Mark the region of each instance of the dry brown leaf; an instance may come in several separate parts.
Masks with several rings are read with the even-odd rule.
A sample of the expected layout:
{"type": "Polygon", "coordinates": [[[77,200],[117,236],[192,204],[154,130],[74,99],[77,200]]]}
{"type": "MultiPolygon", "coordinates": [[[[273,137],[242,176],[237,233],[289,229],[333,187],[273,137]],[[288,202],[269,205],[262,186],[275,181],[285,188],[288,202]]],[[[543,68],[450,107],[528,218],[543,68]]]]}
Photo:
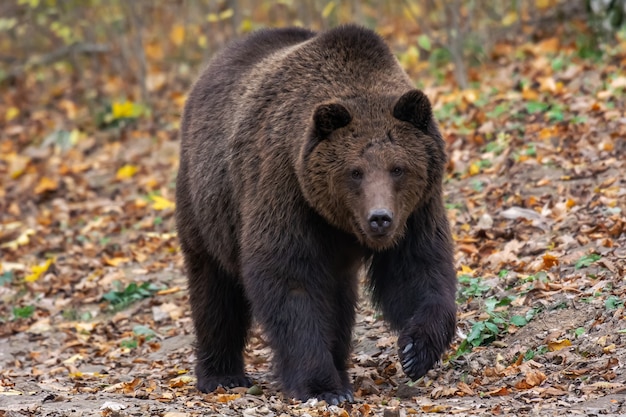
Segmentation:
{"type": "Polygon", "coordinates": [[[527,389],[532,388],[541,384],[546,380],[546,375],[539,371],[531,371],[526,373],[524,379],[518,382],[515,386],[517,389],[521,389],[523,390],[527,389]]]}
{"type": "Polygon", "coordinates": [[[472,388],[464,382],[460,381],[457,385],[458,390],[465,394],[472,396],[476,395],[475,394],[474,390],[470,389],[472,388]]]}
{"type": "Polygon", "coordinates": [[[559,260],[553,255],[549,254],[545,254],[543,257],[543,265],[544,269],[549,269],[555,266],[559,265],[559,260]]]}
{"type": "Polygon", "coordinates": [[[421,406],[421,410],[425,413],[444,413],[451,408],[449,407],[451,406],[440,404],[431,404],[427,405],[423,405],[421,406]]]}
{"type": "Polygon", "coordinates": [[[37,185],[34,190],[35,194],[42,194],[49,191],[53,191],[57,189],[58,187],[58,181],[47,177],[42,177],[39,181],[37,185]]]}
{"type": "Polygon", "coordinates": [[[503,396],[508,395],[510,394],[510,390],[505,386],[486,392],[485,395],[494,396],[503,396]]]}

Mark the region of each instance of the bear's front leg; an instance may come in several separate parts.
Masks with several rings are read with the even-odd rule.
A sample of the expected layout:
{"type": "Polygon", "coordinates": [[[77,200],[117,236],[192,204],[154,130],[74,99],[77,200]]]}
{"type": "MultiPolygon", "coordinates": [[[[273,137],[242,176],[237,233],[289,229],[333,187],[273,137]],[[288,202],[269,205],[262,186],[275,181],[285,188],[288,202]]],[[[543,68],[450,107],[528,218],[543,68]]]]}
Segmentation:
{"type": "Polygon", "coordinates": [[[407,230],[403,239],[396,247],[374,255],[370,269],[371,281],[374,301],[381,307],[385,318],[395,330],[399,330],[398,351],[403,370],[413,381],[426,374],[435,364],[451,343],[456,327],[456,274],[454,270],[451,239],[445,212],[442,206],[435,210],[432,205],[427,205],[411,216],[407,222],[407,230]]]}
{"type": "Polygon", "coordinates": [[[402,367],[406,375],[415,380],[425,375],[439,360],[448,347],[454,335],[456,323],[456,310],[454,306],[446,305],[445,301],[441,300],[436,304],[421,306],[411,319],[401,329],[398,339],[398,352],[402,367]]]}
{"type": "MultiPolygon", "coordinates": [[[[309,256],[300,251],[298,257],[278,256],[282,251],[278,250],[270,254],[256,250],[253,256],[247,256],[243,266],[244,283],[254,314],[260,321],[272,347],[276,372],[285,391],[290,395],[301,400],[316,398],[335,405],[353,399],[344,362],[339,370],[336,362],[346,360],[337,356],[337,343],[347,343],[343,340],[337,340],[337,322],[342,320],[336,315],[345,313],[345,306],[338,308],[338,299],[335,295],[336,284],[323,263],[323,255],[309,256]]],[[[348,304],[355,302],[343,299],[348,304]]],[[[352,322],[348,316],[348,325],[352,322]]]]}

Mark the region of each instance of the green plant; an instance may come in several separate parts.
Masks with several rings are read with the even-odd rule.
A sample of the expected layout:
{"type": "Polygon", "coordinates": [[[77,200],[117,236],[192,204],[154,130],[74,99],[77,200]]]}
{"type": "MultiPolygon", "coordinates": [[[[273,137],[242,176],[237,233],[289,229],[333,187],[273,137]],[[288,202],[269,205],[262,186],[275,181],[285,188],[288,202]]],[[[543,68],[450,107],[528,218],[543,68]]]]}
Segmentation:
{"type": "Polygon", "coordinates": [[[505,308],[511,304],[515,297],[511,296],[506,296],[502,298],[490,297],[484,301],[485,310],[488,315],[487,319],[472,323],[471,329],[465,340],[462,341],[452,358],[456,358],[470,351],[475,347],[488,345],[496,340],[503,334],[507,332],[510,326],[522,327],[529,323],[537,313],[539,309],[531,309],[524,315],[517,315],[509,316],[505,308]]]}
{"type": "Polygon", "coordinates": [[[12,311],[14,318],[18,319],[21,318],[31,318],[35,310],[35,307],[31,305],[26,305],[28,306],[18,307],[13,307],[12,311]]]}
{"type": "Polygon", "coordinates": [[[624,300],[623,300],[616,296],[609,296],[605,301],[605,308],[610,311],[615,310],[624,306],[624,300]]]}
{"type": "Polygon", "coordinates": [[[458,297],[461,302],[464,302],[471,298],[480,297],[485,293],[490,290],[490,286],[484,283],[481,277],[472,277],[469,275],[465,274],[458,277],[459,286],[458,293],[458,297]]]}
{"type": "Polygon", "coordinates": [[[549,350],[547,346],[545,345],[541,345],[535,349],[528,349],[525,354],[524,356],[524,360],[527,361],[533,359],[538,356],[547,353],[549,350]]]}
{"type": "Polygon", "coordinates": [[[546,116],[547,117],[549,121],[563,121],[565,117],[564,114],[564,107],[561,105],[556,104],[551,106],[549,110],[547,111],[546,116]]]}
{"type": "Polygon", "coordinates": [[[157,336],[156,335],[155,331],[146,326],[138,325],[133,328],[134,337],[124,339],[120,341],[120,345],[122,348],[133,349],[139,346],[139,341],[142,336],[144,341],[148,341],[157,336]]]}
{"type": "Polygon", "coordinates": [[[575,265],[575,269],[580,269],[584,267],[588,267],[589,266],[600,259],[602,257],[598,254],[593,253],[591,254],[585,255],[578,260],[575,265]]]}
{"type": "Polygon", "coordinates": [[[510,104],[508,103],[502,103],[497,105],[494,109],[489,112],[486,113],[487,117],[491,119],[494,119],[499,117],[510,110],[510,104]]]}
{"type": "Polygon", "coordinates": [[[120,346],[123,348],[132,349],[136,348],[138,345],[138,340],[134,338],[130,338],[128,339],[124,339],[120,342],[120,346]]]}
{"type": "Polygon", "coordinates": [[[139,300],[152,296],[152,295],[160,289],[153,284],[146,282],[140,284],[134,283],[130,283],[124,288],[122,288],[122,284],[118,280],[113,285],[117,288],[103,295],[103,299],[110,303],[110,308],[115,311],[118,311],[139,300]]]}

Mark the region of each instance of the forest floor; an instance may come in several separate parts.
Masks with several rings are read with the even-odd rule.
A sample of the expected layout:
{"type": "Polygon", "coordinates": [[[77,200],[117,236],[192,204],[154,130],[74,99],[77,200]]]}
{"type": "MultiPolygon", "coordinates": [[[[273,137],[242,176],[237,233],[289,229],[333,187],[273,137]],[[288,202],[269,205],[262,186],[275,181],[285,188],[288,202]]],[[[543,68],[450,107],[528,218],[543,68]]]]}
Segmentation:
{"type": "Polygon", "coordinates": [[[533,44],[495,45],[493,60],[471,71],[472,89],[458,91],[448,77],[429,77],[424,62],[408,69],[432,100],[449,146],[450,164],[446,186],[446,201],[457,247],[456,264],[459,272],[458,335],[441,364],[414,384],[405,377],[397,360],[395,338],[364,296],[359,308],[350,373],[354,379],[355,403],[335,406],[313,401],[303,403],[284,398],[270,371],[270,351],[258,329],[252,332],[246,356],[247,369],[257,387],[202,394],[195,390],[193,336],[184,274],[173,222],[173,193],[177,165],[179,116],[191,75],[172,81],[153,72],[149,90],[156,99],[149,106],[135,101],[114,101],[126,88],[114,75],[91,76],[91,85],[58,69],[44,74],[26,74],[2,88],[0,154],[0,416],[167,416],[234,415],[257,416],[402,416],[429,413],[460,416],[489,415],[626,415],[626,71],[626,40],[604,50],[601,58],[580,58],[581,50],[554,37],[533,44]],[[90,94],[94,80],[99,94],[90,94]]]}

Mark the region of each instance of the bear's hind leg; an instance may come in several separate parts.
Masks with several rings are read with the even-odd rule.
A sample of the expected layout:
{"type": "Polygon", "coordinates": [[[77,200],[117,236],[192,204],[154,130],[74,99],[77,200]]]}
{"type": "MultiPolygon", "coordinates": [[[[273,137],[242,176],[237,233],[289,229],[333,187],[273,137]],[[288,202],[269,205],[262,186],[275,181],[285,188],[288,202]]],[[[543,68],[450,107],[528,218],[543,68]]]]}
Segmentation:
{"type": "Polygon", "coordinates": [[[186,252],[186,261],[192,314],[197,340],[196,350],[197,356],[196,372],[198,389],[202,392],[212,392],[218,387],[250,386],[251,382],[245,375],[244,370],[243,351],[250,322],[249,305],[240,284],[205,253],[192,255],[186,252]]]}

